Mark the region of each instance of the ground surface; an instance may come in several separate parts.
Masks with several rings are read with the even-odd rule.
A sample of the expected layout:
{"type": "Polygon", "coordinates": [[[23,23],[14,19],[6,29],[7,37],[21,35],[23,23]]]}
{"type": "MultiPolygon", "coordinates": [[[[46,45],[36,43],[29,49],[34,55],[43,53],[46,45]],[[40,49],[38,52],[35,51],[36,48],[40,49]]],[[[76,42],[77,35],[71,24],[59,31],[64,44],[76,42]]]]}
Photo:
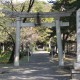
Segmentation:
{"type": "MultiPolygon", "coordinates": [[[[31,61],[27,62],[27,57],[24,57],[20,62],[20,66],[18,67],[14,67],[12,63],[12,66],[11,64],[5,65],[7,64],[3,65],[3,64],[1,65],[0,63],[0,80],[69,80],[71,77],[71,69],[68,67],[62,67],[58,66],[58,62],[56,58],[53,59],[55,60],[51,60],[49,57],[49,53],[45,52],[43,52],[39,51],[41,52],[36,52],[31,55],[30,60],[31,61]]],[[[68,59],[65,60],[65,65],[72,65],[73,63],[73,61],[70,57],[70,60],[68,59]]]]}

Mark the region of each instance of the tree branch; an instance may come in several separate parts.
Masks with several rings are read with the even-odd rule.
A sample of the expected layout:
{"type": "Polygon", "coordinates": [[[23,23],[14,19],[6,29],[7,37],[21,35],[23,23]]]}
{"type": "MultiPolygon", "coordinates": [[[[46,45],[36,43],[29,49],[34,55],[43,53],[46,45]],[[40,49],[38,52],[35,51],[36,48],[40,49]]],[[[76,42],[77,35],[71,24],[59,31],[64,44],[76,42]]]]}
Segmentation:
{"type": "Polygon", "coordinates": [[[11,1],[12,8],[11,6],[13,12],[14,9],[16,12],[16,9],[14,8],[12,0],[11,1]]]}
{"type": "Polygon", "coordinates": [[[25,3],[22,7],[21,11],[22,13],[25,7],[25,3]]]}
{"type": "MultiPolygon", "coordinates": [[[[29,5],[27,12],[31,12],[30,11],[34,3],[34,0],[30,0],[29,5]]],[[[27,18],[25,18],[24,17],[23,22],[25,22],[27,18]]]]}

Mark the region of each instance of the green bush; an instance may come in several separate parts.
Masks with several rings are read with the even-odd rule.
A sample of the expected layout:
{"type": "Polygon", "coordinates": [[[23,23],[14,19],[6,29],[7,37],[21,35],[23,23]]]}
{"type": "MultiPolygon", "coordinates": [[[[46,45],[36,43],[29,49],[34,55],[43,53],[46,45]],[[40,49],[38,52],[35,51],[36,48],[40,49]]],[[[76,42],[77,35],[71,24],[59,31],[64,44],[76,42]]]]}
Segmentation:
{"type": "Polygon", "coordinates": [[[6,52],[2,53],[0,55],[0,63],[7,63],[10,57],[11,53],[11,51],[6,52]]]}

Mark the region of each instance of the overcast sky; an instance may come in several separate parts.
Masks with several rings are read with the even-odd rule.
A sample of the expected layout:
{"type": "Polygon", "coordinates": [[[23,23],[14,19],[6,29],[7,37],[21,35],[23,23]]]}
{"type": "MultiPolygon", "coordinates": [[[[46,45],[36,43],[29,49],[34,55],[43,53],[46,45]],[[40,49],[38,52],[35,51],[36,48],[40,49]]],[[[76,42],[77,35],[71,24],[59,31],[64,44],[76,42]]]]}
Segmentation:
{"type": "MultiPolygon", "coordinates": [[[[42,1],[46,1],[44,2],[51,1],[49,0],[39,0],[42,1]]],[[[50,0],[52,1],[56,1],[57,0],[50,0]]]]}
{"type": "MultiPolygon", "coordinates": [[[[46,1],[44,2],[51,1],[57,1],[55,0],[39,0],[42,1],[46,1]]],[[[23,0],[17,0],[20,1],[25,1],[23,0]]]]}
{"type": "MultiPolygon", "coordinates": [[[[13,0],[15,4],[16,2],[16,1],[21,3],[27,0],[13,0]]],[[[57,1],[55,0],[38,0],[41,1],[46,1],[44,2],[53,1],[57,1]]],[[[10,1],[8,0],[3,0],[6,1],[10,1]]]]}

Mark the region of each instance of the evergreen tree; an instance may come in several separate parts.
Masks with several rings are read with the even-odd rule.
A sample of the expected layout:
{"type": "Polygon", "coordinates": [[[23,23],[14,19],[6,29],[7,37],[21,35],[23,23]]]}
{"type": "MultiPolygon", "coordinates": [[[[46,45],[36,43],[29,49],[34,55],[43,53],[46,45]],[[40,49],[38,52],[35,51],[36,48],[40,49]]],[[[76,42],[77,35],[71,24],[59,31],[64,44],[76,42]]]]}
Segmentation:
{"type": "MultiPolygon", "coordinates": [[[[64,51],[65,41],[67,41],[68,38],[75,35],[76,33],[76,10],[80,8],[80,4],[79,6],[80,2],[80,0],[57,0],[56,3],[54,3],[52,7],[52,11],[68,11],[74,9],[74,10],[71,15],[70,17],[63,17],[59,19],[64,22],[67,21],[69,21],[70,24],[68,28],[68,26],[63,28],[61,28],[61,32],[63,36],[62,41],[63,39],[63,49],[64,51]]],[[[50,36],[54,36],[51,34],[54,34],[54,30],[51,28],[53,32],[52,31],[50,36]]],[[[55,35],[56,35],[56,34],[55,33],[55,35]]]]}

